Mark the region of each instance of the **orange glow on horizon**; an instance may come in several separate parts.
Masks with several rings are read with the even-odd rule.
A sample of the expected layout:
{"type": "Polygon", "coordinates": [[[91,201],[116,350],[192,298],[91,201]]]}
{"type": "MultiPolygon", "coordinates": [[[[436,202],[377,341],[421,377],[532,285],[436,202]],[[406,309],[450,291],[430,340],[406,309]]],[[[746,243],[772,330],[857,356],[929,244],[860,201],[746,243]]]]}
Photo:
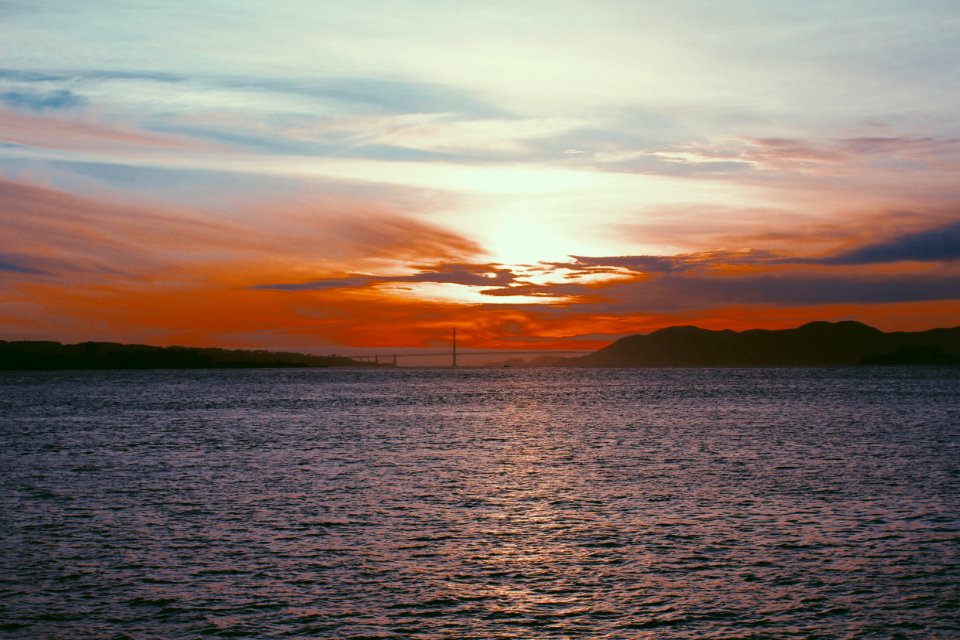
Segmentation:
{"type": "Polygon", "coordinates": [[[361,349],[392,348],[410,349],[446,347],[451,328],[456,326],[461,349],[518,350],[596,350],[623,336],[678,325],[693,325],[711,329],[792,328],[814,320],[857,320],[885,331],[922,330],[951,324],[939,320],[950,317],[958,324],[957,305],[953,301],[904,303],[893,305],[831,305],[794,307],[738,306],[669,314],[592,314],[503,305],[471,305],[399,299],[333,291],[295,293],[242,289],[91,286],[82,289],[35,285],[21,288],[6,305],[27,305],[46,310],[43,322],[29,324],[15,316],[0,317],[0,325],[9,336],[24,339],[52,335],[65,342],[103,340],[168,345],[286,349],[331,352],[338,348],[361,349]]]}

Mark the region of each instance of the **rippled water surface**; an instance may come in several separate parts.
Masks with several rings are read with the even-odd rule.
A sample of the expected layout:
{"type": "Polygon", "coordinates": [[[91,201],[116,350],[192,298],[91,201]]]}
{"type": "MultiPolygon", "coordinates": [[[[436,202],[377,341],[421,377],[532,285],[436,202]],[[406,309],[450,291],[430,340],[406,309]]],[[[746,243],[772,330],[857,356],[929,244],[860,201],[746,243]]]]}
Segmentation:
{"type": "Polygon", "coordinates": [[[351,638],[958,638],[960,626],[960,369],[863,369],[621,370],[314,370],[0,373],[0,635],[15,638],[192,638],[200,636],[351,638]]]}

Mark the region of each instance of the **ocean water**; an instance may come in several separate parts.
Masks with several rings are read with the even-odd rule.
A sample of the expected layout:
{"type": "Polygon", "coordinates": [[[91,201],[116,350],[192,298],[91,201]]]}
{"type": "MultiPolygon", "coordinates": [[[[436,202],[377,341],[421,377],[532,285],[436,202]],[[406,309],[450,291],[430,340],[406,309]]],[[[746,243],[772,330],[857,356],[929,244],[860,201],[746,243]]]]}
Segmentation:
{"type": "Polygon", "coordinates": [[[301,370],[0,373],[0,636],[12,638],[477,638],[960,638],[960,369],[956,368],[542,370],[301,370]]]}

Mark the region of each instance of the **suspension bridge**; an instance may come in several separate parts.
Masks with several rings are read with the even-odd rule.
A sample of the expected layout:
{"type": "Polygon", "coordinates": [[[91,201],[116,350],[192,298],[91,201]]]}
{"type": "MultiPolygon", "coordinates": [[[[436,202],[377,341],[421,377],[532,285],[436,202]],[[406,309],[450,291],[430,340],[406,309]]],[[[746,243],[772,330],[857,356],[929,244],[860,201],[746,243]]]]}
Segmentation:
{"type": "MultiPolygon", "coordinates": [[[[382,366],[399,366],[401,360],[421,358],[449,358],[451,367],[457,366],[450,351],[432,351],[428,352],[385,354],[370,354],[348,355],[343,356],[357,361],[372,363],[382,366]]],[[[461,360],[465,358],[482,356],[510,358],[516,356],[534,355],[539,356],[585,355],[594,352],[590,350],[532,350],[526,351],[504,350],[479,350],[477,351],[462,351],[458,352],[457,358],[461,360]]]]}
{"type": "Polygon", "coordinates": [[[450,359],[450,367],[458,367],[458,358],[468,358],[481,356],[490,357],[510,357],[527,355],[548,356],[575,355],[585,355],[593,352],[593,350],[480,350],[458,351],[457,344],[456,329],[453,329],[451,346],[450,350],[406,353],[381,354],[383,353],[348,355],[344,356],[360,362],[366,362],[381,366],[398,367],[401,359],[420,358],[431,358],[438,359],[446,357],[450,359]]]}

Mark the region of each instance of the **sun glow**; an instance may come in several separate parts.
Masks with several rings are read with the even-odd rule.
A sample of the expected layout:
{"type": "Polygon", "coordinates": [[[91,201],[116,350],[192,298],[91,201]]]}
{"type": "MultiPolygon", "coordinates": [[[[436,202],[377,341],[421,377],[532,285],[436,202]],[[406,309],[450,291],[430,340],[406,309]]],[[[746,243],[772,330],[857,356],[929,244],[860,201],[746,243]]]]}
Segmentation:
{"type": "Polygon", "coordinates": [[[423,344],[430,327],[469,316],[487,327],[486,340],[536,340],[544,336],[615,334],[673,324],[782,326],[786,321],[856,317],[890,330],[960,324],[957,183],[960,95],[954,66],[944,65],[956,40],[957,10],[947,3],[886,3],[879,13],[860,1],[812,7],[755,1],[734,11],[726,3],[508,2],[496,0],[467,8],[439,3],[322,3],[294,0],[281,11],[259,2],[147,3],[56,2],[57,11],[2,9],[4,68],[0,74],[0,295],[0,339],[147,339],[227,346],[241,340],[264,347],[294,344],[355,344],[372,339],[371,324],[394,344],[423,344]]]}
{"type": "Polygon", "coordinates": [[[519,295],[498,295],[494,296],[482,293],[487,288],[448,283],[408,283],[396,284],[392,283],[377,286],[378,290],[384,293],[398,298],[434,302],[444,302],[470,305],[485,304],[556,304],[570,301],[569,296],[555,295],[543,296],[519,295]]]}

